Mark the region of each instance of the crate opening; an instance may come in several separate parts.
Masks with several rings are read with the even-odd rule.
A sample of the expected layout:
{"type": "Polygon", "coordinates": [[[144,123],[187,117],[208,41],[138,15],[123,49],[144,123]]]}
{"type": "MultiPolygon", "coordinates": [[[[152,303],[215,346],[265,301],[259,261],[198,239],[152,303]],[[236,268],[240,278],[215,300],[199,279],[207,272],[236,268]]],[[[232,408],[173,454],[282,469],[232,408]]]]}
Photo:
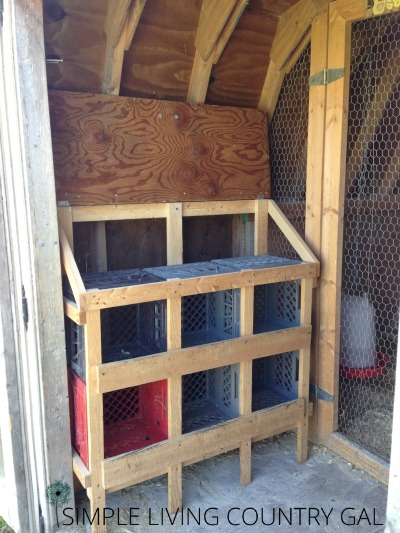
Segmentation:
{"type": "Polygon", "coordinates": [[[271,284],[255,286],[254,297],[254,334],[293,327],[300,325],[300,288],[301,286],[299,281],[287,281],[271,284]]]}
{"type": "MultiPolygon", "coordinates": [[[[142,385],[105,393],[103,397],[104,445],[104,457],[109,458],[154,444],[168,438],[167,387],[167,379],[142,385]]],[[[72,443],[86,466],[88,466],[88,440],[86,398],[86,383],[70,369],[69,374],[69,388],[72,443]]]]}
{"type": "Polygon", "coordinates": [[[280,354],[273,356],[253,360],[252,405],[252,410],[255,411],[276,406],[298,397],[298,387],[299,351],[293,351],[280,354]]]}
{"type": "Polygon", "coordinates": [[[183,405],[182,409],[183,427],[183,433],[187,433],[223,422],[239,416],[239,364],[235,364],[183,376],[183,405]]]}

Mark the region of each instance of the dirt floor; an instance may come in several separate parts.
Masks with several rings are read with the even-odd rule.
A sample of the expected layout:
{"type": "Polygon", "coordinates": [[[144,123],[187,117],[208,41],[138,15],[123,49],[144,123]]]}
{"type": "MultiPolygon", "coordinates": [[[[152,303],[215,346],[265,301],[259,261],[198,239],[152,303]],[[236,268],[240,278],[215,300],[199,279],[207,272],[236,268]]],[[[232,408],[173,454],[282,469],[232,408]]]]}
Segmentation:
{"type": "MultiPolygon", "coordinates": [[[[107,519],[108,533],[155,532],[172,533],[176,532],[195,533],[217,531],[225,533],[260,532],[287,533],[320,532],[337,533],[352,532],[383,533],[386,504],[387,488],[350,464],[321,446],[310,445],[309,460],[300,466],[296,459],[296,439],[292,432],[253,444],[252,461],[253,482],[247,486],[239,486],[239,452],[233,452],[184,468],[183,475],[184,511],[176,516],[167,514],[167,480],[165,476],[131,487],[110,495],[107,499],[108,514],[114,513],[114,518],[107,519]]],[[[83,509],[89,510],[88,502],[84,493],[80,493],[76,499],[81,524],[83,509]]],[[[85,525],[70,525],[64,529],[71,533],[90,531],[87,516],[85,525]]],[[[72,520],[61,513],[59,521],[70,524],[72,520]]]]}

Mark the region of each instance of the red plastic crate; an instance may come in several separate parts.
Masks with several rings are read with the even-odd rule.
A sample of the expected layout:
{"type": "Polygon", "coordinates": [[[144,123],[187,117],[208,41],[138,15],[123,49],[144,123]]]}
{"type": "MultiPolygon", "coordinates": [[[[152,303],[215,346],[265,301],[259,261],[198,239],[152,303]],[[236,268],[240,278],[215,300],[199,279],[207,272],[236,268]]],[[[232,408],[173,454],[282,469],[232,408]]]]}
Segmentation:
{"type": "MultiPolygon", "coordinates": [[[[167,379],[139,386],[111,392],[103,395],[104,437],[105,458],[111,457],[148,446],[168,438],[167,389],[167,379]]],[[[87,409],[86,408],[86,383],[71,370],[69,370],[69,387],[71,430],[72,443],[86,466],[88,467],[87,409]]]]}

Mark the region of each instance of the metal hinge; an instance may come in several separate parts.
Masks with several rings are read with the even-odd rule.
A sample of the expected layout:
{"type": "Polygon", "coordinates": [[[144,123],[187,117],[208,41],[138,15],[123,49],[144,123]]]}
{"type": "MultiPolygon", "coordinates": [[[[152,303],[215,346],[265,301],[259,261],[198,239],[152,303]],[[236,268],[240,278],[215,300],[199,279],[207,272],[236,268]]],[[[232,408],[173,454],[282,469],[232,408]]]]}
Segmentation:
{"type": "Polygon", "coordinates": [[[309,86],[315,86],[326,85],[344,77],[344,68],[337,69],[325,69],[309,77],[309,86]]]}
{"type": "Polygon", "coordinates": [[[28,305],[28,301],[26,296],[25,295],[25,290],[23,286],[22,289],[22,312],[24,324],[25,326],[25,330],[27,330],[29,320],[28,305]]]}
{"type": "Polygon", "coordinates": [[[70,205],[69,201],[58,201],[57,204],[58,207],[69,207],[70,205]]]}
{"type": "Polygon", "coordinates": [[[315,384],[310,384],[310,393],[315,399],[325,401],[329,403],[333,403],[334,401],[334,396],[315,384]]]}

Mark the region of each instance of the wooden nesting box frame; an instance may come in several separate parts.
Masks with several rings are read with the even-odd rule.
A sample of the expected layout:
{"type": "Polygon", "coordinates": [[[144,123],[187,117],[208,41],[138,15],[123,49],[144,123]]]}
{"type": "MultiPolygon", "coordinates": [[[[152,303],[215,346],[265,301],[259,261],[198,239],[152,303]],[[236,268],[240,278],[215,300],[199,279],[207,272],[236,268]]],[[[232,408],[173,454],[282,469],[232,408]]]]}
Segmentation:
{"type": "MultiPolygon", "coordinates": [[[[319,262],[272,200],[256,200],[100,206],[73,206],[59,207],[60,238],[62,259],[76,302],[65,299],[65,312],[68,317],[85,328],[87,416],[88,423],[89,471],[83,464],[78,455],[74,454],[74,472],[88,492],[92,511],[104,507],[106,494],[168,472],[168,507],[174,510],[182,506],[182,467],[236,448],[240,448],[240,478],[243,485],[251,481],[251,442],[292,429],[298,429],[298,461],[305,461],[307,457],[309,402],[309,383],[312,289],[319,274],[319,262]],[[152,218],[166,218],[167,260],[170,265],[183,263],[182,217],[254,213],[254,255],[267,254],[268,216],[273,219],[303,261],[299,264],[199,277],[158,282],[144,285],[98,290],[85,290],[73,253],[73,223],[152,218]],[[102,394],[112,391],[168,378],[168,439],[155,445],[104,460],[102,394]],[[106,308],[160,300],[167,300],[167,352],[118,362],[102,364],[100,310],[106,308]],[[182,435],[182,376],[240,362],[239,404],[240,416],[227,422],[182,435]],[[181,297],[234,288],[241,289],[240,318],[240,338],[181,349],[181,297]],[[299,376],[298,399],[252,413],[252,360],[299,349],[299,376]],[[301,319],[298,327],[253,335],[254,286],[301,279],[301,319]]],[[[100,525],[93,528],[98,533],[105,531],[105,526],[100,525]]]]}

